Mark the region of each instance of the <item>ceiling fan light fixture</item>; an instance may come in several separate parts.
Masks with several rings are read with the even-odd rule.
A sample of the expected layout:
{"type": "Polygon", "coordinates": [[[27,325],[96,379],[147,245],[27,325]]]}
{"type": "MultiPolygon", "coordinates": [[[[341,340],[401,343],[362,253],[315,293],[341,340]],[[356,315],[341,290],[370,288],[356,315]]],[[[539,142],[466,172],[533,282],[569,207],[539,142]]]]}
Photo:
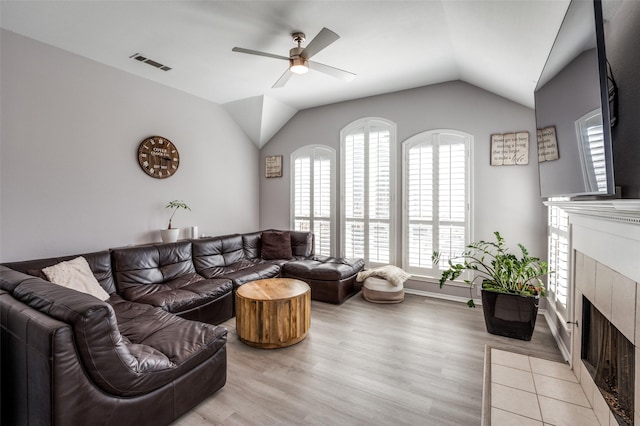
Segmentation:
{"type": "Polygon", "coordinates": [[[308,65],[308,61],[305,58],[301,57],[290,58],[290,71],[296,74],[303,74],[307,73],[309,69],[308,65]]]}

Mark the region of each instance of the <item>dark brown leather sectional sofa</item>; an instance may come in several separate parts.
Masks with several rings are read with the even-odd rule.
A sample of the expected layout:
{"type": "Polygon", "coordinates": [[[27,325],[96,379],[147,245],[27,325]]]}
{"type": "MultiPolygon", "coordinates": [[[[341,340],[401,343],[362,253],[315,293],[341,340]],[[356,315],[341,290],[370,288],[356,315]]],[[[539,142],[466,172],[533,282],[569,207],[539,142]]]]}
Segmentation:
{"type": "MultiPolygon", "coordinates": [[[[291,258],[264,260],[261,255],[262,232],[250,233],[114,249],[84,254],[93,274],[110,297],[104,302],[90,295],[52,284],[42,278],[42,269],[77,256],[70,256],[0,264],[0,294],[1,424],[118,424],[155,425],[168,424],[223,387],[226,381],[226,329],[216,325],[232,317],[234,312],[234,290],[244,283],[258,279],[280,276],[287,264],[323,260],[313,254],[313,233],[290,231],[291,258]]],[[[340,299],[331,300],[338,304],[360,289],[354,276],[365,265],[361,259],[350,260],[342,259],[335,263],[342,270],[339,281],[310,284],[320,298],[327,293],[316,285],[339,285],[340,299]],[[344,265],[351,265],[349,278],[344,265]]],[[[328,277],[325,264],[321,277],[328,277]]]]}

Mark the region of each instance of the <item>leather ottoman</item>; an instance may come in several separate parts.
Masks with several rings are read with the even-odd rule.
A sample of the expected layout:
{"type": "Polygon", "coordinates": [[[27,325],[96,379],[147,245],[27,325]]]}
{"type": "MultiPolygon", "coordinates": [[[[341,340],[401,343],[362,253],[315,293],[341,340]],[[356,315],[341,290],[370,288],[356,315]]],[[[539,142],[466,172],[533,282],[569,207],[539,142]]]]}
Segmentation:
{"type": "Polygon", "coordinates": [[[281,277],[298,279],[308,283],[311,288],[311,299],[336,304],[343,302],[361,289],[362,283],[356,281],[356,276],[364,267],[364,259],[337,258],[324,256],[314,256],[313,258],[288,262],[282,266],[281,277]]]}

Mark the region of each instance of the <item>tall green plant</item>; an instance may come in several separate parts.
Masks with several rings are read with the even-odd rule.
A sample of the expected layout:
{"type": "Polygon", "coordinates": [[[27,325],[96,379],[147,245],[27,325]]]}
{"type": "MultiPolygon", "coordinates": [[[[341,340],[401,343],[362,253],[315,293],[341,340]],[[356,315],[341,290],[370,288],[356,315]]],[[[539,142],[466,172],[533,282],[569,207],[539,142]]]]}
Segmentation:
{"type": "Polygon", "coordinates": [[[174,200],[169,202],[166,208],[170,208],[174,209],[169,219],[168,228],[168,229],[172,229],[172,219],[176,212],[179,208],[185,209],[191,211],[190,207],[187,204],[180,200],[174,200]]]}
{"type": "MultiPolygon", "coordinates": [[[[469,286],[471,298],[466,304],[470,307],[475,307],[473,300],[472,288],[476,280],[481,280],[482,288],[491,291],[524,295],[545,295],[545,286],[541,278],[549,273],[548,264],[535,257],[530,256],[527,250],[522,244],[518,244],[521,253],[519,257],[509,252],[505,245],[504,239],[497,230],[494,234],[497,241],[480,241],[469,244],[461,255],[448,260],[449,268],[442,272],[439,282],[441,288],[448,281],[456,280],[464,271],[472,271],[474,275],[473,279],[463,279],[469,286]]],[[[434,264],[438,264],[440,260],[440,254],[437,250],[432,253],[432,260],[434,264]]]]}

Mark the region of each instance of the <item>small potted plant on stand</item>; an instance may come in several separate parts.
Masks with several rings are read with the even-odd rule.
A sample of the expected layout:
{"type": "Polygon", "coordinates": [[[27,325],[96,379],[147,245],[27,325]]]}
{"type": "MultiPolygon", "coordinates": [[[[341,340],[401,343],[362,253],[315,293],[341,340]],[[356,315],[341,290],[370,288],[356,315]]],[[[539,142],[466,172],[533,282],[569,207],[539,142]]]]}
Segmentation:
{"type": "Polygon", "coordinates": [[[182,201],[176,200],[170,201],[166,207],[173,209],[169,220],[167,229],[161,230],[161,237],[163,242],[173,242],[177,241],[180,232],[180,228],[172,228],[172,219],[178,209],[183,208],[181,209],[191,210],[187,204],[182,201]]]}
{"type": "MultiPolygon", "coordinates": [[[[480,241],[469,244],[461,255],[448,260],[448,269],[443,271],[439,283],[441,288],[447,281],[457,280],[466,270],[475,275],[472,279],[462,280],[470,286],[471,299],[467,303],[469,307],[474,307],[472,289],[475,282],[480,279],[482,287],[482,303],[486,326],[489,333],[530,341],[534,330],[540,297],[545,295],[545,286],[541,279],[549,273],[548,264],[535,257],[531,257],[523,244],[518,244],[521,253],[518,257],[505,247],[504,239],[497,230],[494,234],[497,241],[480,241]]],[[[434,251],[432,259],[436,265],[440,259],[440,253],[434,251]]]]}

